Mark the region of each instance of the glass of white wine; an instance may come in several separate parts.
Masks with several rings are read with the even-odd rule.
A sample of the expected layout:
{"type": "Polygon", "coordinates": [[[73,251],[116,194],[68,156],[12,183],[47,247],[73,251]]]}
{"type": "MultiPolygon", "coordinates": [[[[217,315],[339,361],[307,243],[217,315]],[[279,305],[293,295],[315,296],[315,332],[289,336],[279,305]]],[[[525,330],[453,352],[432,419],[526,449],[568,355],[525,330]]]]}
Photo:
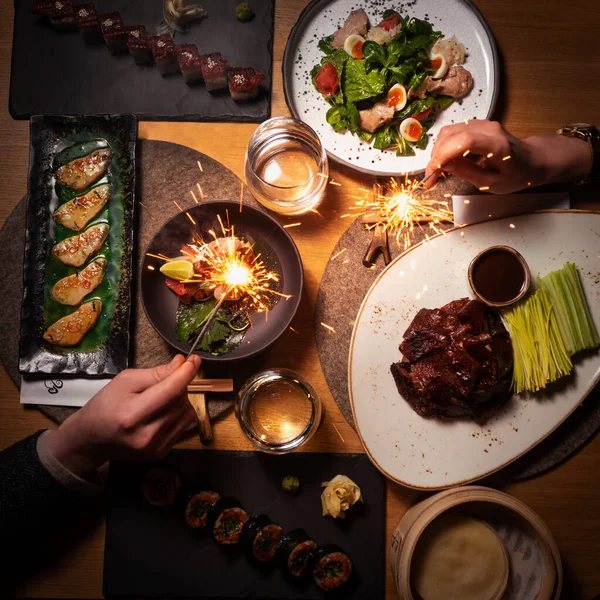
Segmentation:
{"type": "Polygon", "coordinates": [[[313,388],[295,373],[286,369],[271,369],[257,374],[245,383],[239,393],[235,408],[240,427],[251,443],[260,450],[268,453],[281,454],[297,449],[308,441],[318,429],[322,416],[322,406],[313,388]]]}
{"type": "Polygon", "coordinates": [[[263,122],[252,135],[247,150],[245,172],[246,182],[253,196],[266,208],[285,215],[299,215],[308,212],[320,203],[328,180],[328,163],[326,153],[315,131],[301,121],[288,117],[276,117],[263,122]]]}

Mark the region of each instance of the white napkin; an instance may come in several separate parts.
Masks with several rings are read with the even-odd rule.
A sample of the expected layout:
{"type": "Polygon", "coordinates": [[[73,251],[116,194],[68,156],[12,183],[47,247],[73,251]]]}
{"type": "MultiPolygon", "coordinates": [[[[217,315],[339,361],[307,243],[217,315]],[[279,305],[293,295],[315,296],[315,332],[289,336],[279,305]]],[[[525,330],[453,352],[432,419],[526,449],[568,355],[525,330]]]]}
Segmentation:
{"type": "Polygon", "coordinates": [[[457,226],[479,222],[494,218],[512,216],[542,209],[570,209],[570,199],[568,193],[539,193],[537,194],[485,195],[453,196],[454,224],[457,226]]]}
{"type": "Polygon", "coordinates": [[[61,379],[57,377],[40,379],[22,376],[21,380],[20,401],[23,404],[50,405],[59,406],[82,407],[112,379],[108,378],[95,379],[97,378],[61,379]]]}

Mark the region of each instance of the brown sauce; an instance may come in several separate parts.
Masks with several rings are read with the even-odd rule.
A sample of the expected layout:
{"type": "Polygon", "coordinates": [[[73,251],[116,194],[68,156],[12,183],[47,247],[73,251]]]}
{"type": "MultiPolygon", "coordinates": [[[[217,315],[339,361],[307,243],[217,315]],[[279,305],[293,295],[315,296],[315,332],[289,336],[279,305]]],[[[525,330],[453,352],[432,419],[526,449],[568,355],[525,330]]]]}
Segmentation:
{"type": "Polygon", "coordinates": [[[472,269],[472,278],[473,286],[478,293],[489,302],[500,303],[508,302],[517,297],[522,290],[526,280],[526,272],[519,258],[508,250],[496,249],[484,254],[478,258],[472,269]]]}

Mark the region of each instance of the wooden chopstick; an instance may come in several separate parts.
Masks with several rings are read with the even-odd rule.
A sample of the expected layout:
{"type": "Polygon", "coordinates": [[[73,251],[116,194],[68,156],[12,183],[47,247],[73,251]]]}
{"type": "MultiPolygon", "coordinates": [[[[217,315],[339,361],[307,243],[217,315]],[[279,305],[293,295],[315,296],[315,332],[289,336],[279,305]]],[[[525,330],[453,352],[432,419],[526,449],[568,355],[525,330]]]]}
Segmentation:
{"type": "Polygon", "coordinates": [[[214,392],[218,393],[233,392],[234,388],[233,379],[194,379],[188,386],[188,392],[203,393],[214,392]]]}

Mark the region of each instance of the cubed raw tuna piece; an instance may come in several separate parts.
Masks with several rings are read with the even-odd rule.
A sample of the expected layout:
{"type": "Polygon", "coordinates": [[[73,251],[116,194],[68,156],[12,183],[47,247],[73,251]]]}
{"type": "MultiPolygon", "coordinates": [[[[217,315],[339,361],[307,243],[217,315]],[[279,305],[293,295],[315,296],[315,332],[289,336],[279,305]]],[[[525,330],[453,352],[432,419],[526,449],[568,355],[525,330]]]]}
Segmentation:
{"type": "Polygon", "coordinates": [[[213,91],[226,88],[227,86],[227,73],[228,63],[221,58],[221,53],[212,53],[207,55],[202,55],[202,74],[205,81],[206,87],[209,91],[213,91]]]}
{"type": "Polygon", "coordinates": [[[127,52],[127,43],[128,37],[126,29],[118,12],[114,12],[112,13],[105,14],[100,17],[101,30],[106,43],[111,53],[115,54],[125,52],[127,52]]]}
{"type": "Polygon", "coordinates": [[[185,44],[177,46],[177,52],[178,62],[185,81],[189,83],[200,81],[203,79],[202,70],[203,59],[201,58],[195,45],[188,44],[185,44]]]}
{"type": "Polygon", "coordinates": [[[154,36],[150,38],[151,50],[158,69],[162,76],[178,73],[180,71],[177,59],[177,52],[173,41],[170,35],[166,34],[158,36],[154,36]]]}
{"type": "Polygon", "coordinates": [[[257,97],[259,92],[259,84],[267,78],[258,70],[254,68],[233,68],[228,71],[229,88],[233,101],[241,101],[253,99],[257,97]]]}
{"type": "Polygon", "coordinates": [[[147,64],[151,64],[153,60],[152,53],[146,28],[143,26],[133,26],[131,27],[127,27],[128,39],[127,46],[130,53],[136,63],[142,65],[147,64]]]}

